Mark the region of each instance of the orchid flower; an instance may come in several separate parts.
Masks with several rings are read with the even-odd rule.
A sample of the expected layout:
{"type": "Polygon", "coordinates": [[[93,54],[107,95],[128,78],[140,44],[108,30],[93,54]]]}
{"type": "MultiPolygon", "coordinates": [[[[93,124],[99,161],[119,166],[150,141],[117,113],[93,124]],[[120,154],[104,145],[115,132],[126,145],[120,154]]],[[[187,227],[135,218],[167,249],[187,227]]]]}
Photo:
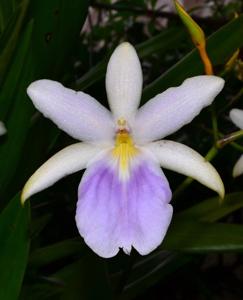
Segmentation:
{"type": "MultiPolygon", "coordinates": [[[[238,127],[243,130],[243,110],[239,109],[232,109],[230,112],[230,118],[233,123],[238,127]]],[[[239,176],[243,174],[243,156],[242,154],[236,163],[233,169],[233,177],[235,177],[239,176]]]]}
{"type": "Polygon", "coordinates": [[[173,209],[169,203],[171,199],[172,193],[168,182],[160,166],[191,177],[215,191],[223,198],[224,192],[224,187],[219,175],[212,165],[194,150],[182,144],[167,140],[158,140],[171,134],[192,120],[200,112],[202,108],[210,104],[223,87],[224,80],[215,76],[198,76],[185,80],[181,86],[169,89],[155,97],[138,109],[142,90],[142,69],[136,52],[132,45],[126,42],[118,46],[113,53],[108,64],[106,76],[106,89],[111,112],[89,95],[66,88],[57,82],[49,80],[41,80],[34,82],[28,87],[27,92],[36,108],[53,121],[59,127],[74,138],[82,141],[65,148],[52,157],[37,170],[26,183],[22,193],[22,204],[30,196],[52,185],[65,176],[86,168],[78,189],[78,198],[76,214],[76,223],[80,234],[90,248],[99,255],[106,258],[115,256],[121,247],[127,255],[133,247],[142,255],[146,255],[160,245],[171,221],[173,209]]]}
{"type": "Polygon", "coordinates": [[[6,134],[7,131],[5,126],[3,122],[0,121],[0,136],[6,134]]]}

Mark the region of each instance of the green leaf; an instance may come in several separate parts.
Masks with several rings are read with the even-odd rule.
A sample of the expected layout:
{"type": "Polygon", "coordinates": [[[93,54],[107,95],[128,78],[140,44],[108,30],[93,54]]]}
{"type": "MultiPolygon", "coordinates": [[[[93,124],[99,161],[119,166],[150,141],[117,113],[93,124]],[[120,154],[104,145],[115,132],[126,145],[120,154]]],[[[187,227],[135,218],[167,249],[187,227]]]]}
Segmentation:
{"type": "Polygon", "coordinates": [[[35,217],[31,224],[31,233],[30,231],[31,238],[32,240],[39,235],[42,230],[46,227],[50,220],[51,220],[52,216],[50,213],[45,213],[47,214],[42,215],[39,217],[35,217]]]}
{"type": "Polygon", "coordinates": [[[1,1],[0,2],[0,34],[1,34],[9,20],[11,15],[13,14],[16,5],[15,0],[3,0],[1,1]]]}
{"type": "Polygon", "coordinates": [[[26,69],[26,58],[29,53],[29,48],[31,43],[31,39],[33,30],[33,22],[31,21],[26,27],[25,31],[22,35],[22,38],[18,48],[12,61],[12,65],[8,72],[4,82],[1,88],[0,97],[0,119],[6,121],[9,113],[9,110],[13,107],[13,103],[15,99],[16,90],[26,69]]]}
{"type": "Polygon", "coordinates": [[[33,252],[32,253],[29,262],[31,266],[38,267],[42,266],[47,265],[56,261],[67,257],[73,255],[82,254],[86,253],[87,248],[86,248],[80,240],[81,239],[71,239],[60,242],[41,248],[38,249],[33,252]]]}
{"type": "Polygon", "coordinates": [[[33,42],[32,54],[34,57],[34,63],[36,68],[35,72],[37,77],[46,76],[59,77],[61,73],[67,66],[67,57],[71,58],[71,54],[75,51],[75,45],[79,42],[80,31],[87,15],[88,1],[84,0],[80,1],[80,0],[69,1],[63,0],[51,0],[53,1],[46,0],[32,1],[30,7],[31,14],[34,20],[35,24],[32,44],[33,42]]]}
{"type": "MultiPolygon", "coordinates": [[[[9,78],[6,79],[6,84],[2,90],[0,96],[1,100],[6,103],[6,108],[1,109],[4,116],[8,115],[8,119],[3,119],[6,125],[8,131],[5,142],[0,144],[0,157],[4,157],[0,165],[0,190],[3,191],[10,182],[16,170],[24,141],[24,137],[28,130],[30,116],[33,110],[30,101],[28,101],[26,94],[26,87],[33,73],[31,70],[31,64],[28,60],[28,51],[31,43],[32,23],[31,21],[27,27],[20,44],[16,56],[16,64],[9,72],[9,78]],[[9,110],[12,103],[11,113],[9,110]],[[11,80],[13,84],[11,88],[11,80]]],[[[5,197],[2,197],[1,201],[4,201],[5,197]]]]}
{"type": "Polygon", "coordinates": [[[61,133],[59,129],[55,126],[47,119],[38,114],[31,124],[30,128],[28,130],[26,141],[22,153],[21,160],[18,165],[18,170],[11,181],[11,186],[8,186],[6,193],[7,195],[10,194],[13,187],[17,190],[22,189],[26,181],[29,177],[50,155],[53,151],[53,147],[62,133],[61,133]],[[21,172],[22,176],[19,176],[19,172],[21,172]],[[39,138],[35,139],[37,135],[39,138]]]}
{"type": "Polygon", "coordinates": [[[219,197],[214,197],[201,202],[189,208],[178,214],[177,213],[177,218],[196,220],[207,222],[214,222],[228,215],[238,209],[243,207],[243,192],[236,192],[238,193],[227,194],[221,204],[219,197]]]}
{"type": "Polygon", "coordinates": [[[83,299],[87,300],[100,299],[105,299],[107,300],[112,299],[112,294],[106,268],[106,262],[102,259],[90,252],[84,255],[81,259],[67,265],[51,275],[43,277],[42,282],[36,283],[24,288],[20,299],[27,300],[35,299],[48,300],[58,299],[59,300],[78,300],[83,299]]]}
{"type": "Polygon", "coordinates": [[[1,37],[0,42],[0,81],[2,82],[4,75],[9,64],[15,49],[19,36],[20,31],[22,27],[23,22],[28,6],[29,0],[23,0],[19,5],[15,12],[11,17],[6,28],[1,37]]]}
{"type": "Polygon", "coordinates": [[[9,300],[14,300],[18,298],[27,262],[30,242],[28,233],[29,213],[29,206],[21,207],[20,203],[19,194],[11,200],[11,201],[1,214],[0,217],[0,239],[1,243],[0,252],[0,299],[9,300]]]}
{"type": "MultiPolygon", "coordinates": [[[[239,18],[235,19],[221,28],[207,39],[207,47],[208,53],[213,65],[225,64],[230,56],[234,53],[236,49],[241,47],[243,44],[243,14],[239,18]]],[[[175,86],[181,84],[182,81],[189,77],[197,75],[203,74],[203,66],[196,48],[187,55],[165,73],[159,77],[153,82],[147,86],[144,90],[142,102],[145,102],[157,94],[160,93],[171,86],[175,86]]]]}
{"type": "Polygon", "coordinates": [[[110,286],[107,275],[105,261],[92,253],[91,253],[84,256],[81,260],[74,263],[66,267],[52,276],[64,283],[61,295],[60,300],[78,300],[82,299],[89,300],[98,299],[98,298],[107,300],[112,299],[112,295],[110,286]]]}
{"type": "Polygon", "coordinates": [[[191,256],[187,255],[178,254],[165,252],[166,251],[157,251],[139,260],[138,263],[133,266],[133,271],[129,278],[129,280],[124,288],[123,293],[117,298],[120,300],[124,300],[133,299],[137,296],[142,294],[146,290],[155,284],[162,280],[167,278],[171,273],[175,272],[186,264],[191,261],[191,256]]]}
{"type": "Polygon", "coordinates": [[[174,221],[170,227],[160,249],[167,250],[171,250],[195,253],[223,252],[243,252],[243,225],[216,223],[197,222],[190,220],[177,220],[175,217],[174,221]]]}
{"type": "Polygon", "coordinates": [[[168,51],[176,46],[186,37],[186,33],[182,30],[180,30],[177,28],[167,28],[169,29],[163,31],[159,34],[136,46],[137,51],[140,58],[144,58],[156,53],[158,53],[160,56],[165,54],[168,51]]]}

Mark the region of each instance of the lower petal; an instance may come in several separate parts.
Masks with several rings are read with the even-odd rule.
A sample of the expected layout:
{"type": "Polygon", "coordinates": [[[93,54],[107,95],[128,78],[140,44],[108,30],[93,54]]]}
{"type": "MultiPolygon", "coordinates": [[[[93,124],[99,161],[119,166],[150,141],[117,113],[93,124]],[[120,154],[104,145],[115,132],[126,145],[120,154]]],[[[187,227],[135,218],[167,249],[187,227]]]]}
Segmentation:
{"type": "Polygon", "coordinates": [[[118,170],[114,164],[107,158],[99,161],[90,166],[88,170],[86,171],[79,187],[79,197],[76,214],[76,221],[79,232],[89,247],[100,256],[108,258],[116,255],[121,247],[125,253],[129,254],[133,246],[140,254],[144,255],[149,253],[161,244],[171,220],[173,208],[169,203],[171,196],[171,191],[167,180],[160,168],[152,162],[143,157],[133,163],[129,178],[123,182],[118,175],[118,170]]]}

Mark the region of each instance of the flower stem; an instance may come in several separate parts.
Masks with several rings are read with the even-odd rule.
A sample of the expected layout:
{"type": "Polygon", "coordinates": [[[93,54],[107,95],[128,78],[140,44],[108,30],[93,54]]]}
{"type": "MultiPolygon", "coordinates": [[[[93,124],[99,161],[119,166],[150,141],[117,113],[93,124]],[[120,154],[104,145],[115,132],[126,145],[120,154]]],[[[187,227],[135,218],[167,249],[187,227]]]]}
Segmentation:
{"type": "Polygon", "coordinates": [[[202,61],[204,65],[205,74],[209,75],[213,75],[214,74],[212,64],[208,56],[206,49],[206,45],[204,44],[200,45],[197,46],[197,47],[202,61]]]}
{"type": "Polygon", "coordinates": [[[212,104],[210,108],[211,116],[212,127],[214,140],[215,145],[216,143],[219,138],[218,128],[218,124],[216,115],[215,110],[213,104],[212,104]]]}
{"type": "Polygon", "coordinates": [[[243,130],[239,130],[234,132],[233,132],[230,134],[224,136],[219,140],[217,142],[217,147],[220,148],[221,148],[230,143],[231,143],[237,139],[241,138],[243,135],[243,130]]]}

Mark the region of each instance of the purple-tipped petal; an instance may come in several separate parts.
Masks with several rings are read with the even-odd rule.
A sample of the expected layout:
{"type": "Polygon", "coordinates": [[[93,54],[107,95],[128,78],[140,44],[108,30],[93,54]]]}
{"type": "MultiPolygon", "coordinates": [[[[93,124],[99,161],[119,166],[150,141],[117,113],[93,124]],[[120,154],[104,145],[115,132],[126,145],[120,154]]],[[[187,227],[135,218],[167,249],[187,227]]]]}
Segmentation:
{"type": "Polygon", "coordinates": [[[138,163],[134,164],[130,173],[130,178],[126,181],[120,181],[118,177],[117,169],[112,166],[107,158],[95,163],[86,171],[79,187],[78,200],[76,215],[76,221],[79,232],[89,247],[95,252],[102,257],[108,258],[116,255],[121,247],[125,253],[129,254],[133,246],[141,255],[146,255],[160,245],[166,233],[171,220],[173,208],[169,203],[171,196],[171,191],[167,180],[159,167],[152,162],[142,159],[138,163]]]}
{"type": "Polygon", "coordinates": [[[44,114],[44,116],[50,119],[60,128],[71,136],[79,140],[86,141],[105,142],[113,140],[114,130],[114,125],[110,112],[97,101],[89,95],[82,92],[77,92],[73,90],[66,88],[61,84],[57,82],[49,80],[39,80],[30,84],[27,90],[27,92],[33,103],[38,110],[44,114]]]}

